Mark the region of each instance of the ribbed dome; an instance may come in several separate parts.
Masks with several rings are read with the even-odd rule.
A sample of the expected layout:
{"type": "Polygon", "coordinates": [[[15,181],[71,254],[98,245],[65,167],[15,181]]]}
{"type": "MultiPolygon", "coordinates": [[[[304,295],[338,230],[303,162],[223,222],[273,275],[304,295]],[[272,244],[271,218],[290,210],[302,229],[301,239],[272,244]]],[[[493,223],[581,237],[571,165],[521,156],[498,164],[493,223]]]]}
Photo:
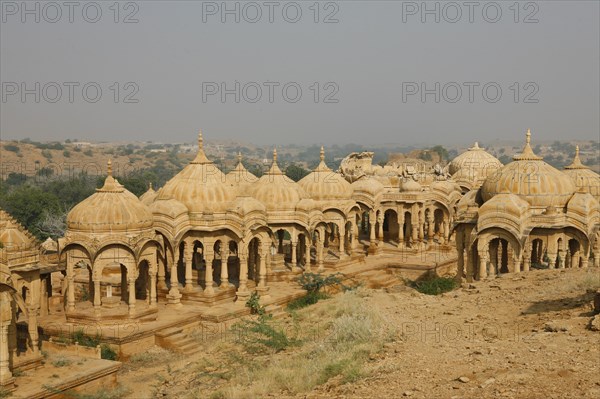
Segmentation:
{"type": "Polygon", "coordinates": [[[525,200],[533,207],[545,207],[552,206],[564,208],[576,189],[574,184],[570,178],[547,163],[533,153],[530,144],[530,131],[528,130],[526,144],[522,153],[513,157],[514,161],[501,168],[494,174],[486,179],[482,186],[481,191],[484,201],[488,201],[497,194],[514,194],[525,200]]]}
{"type": "Polygon", "coordinates": [[[151,183],[150,181],[148,190],[140,196],[139,200],[146,205],[150,205],[156,198],[158,194],[153,188],[151,183]]]}
{"type": "Polygon", "coordinates": [[[78,204],[67,214],[67,227],[68,231],[103,233],[112,232],[126,232],[131,230],[136,231],[151,228],[153,224],[152,215],[148,207],[141,202],[136,196],[127,190],[112,177],[112,167],[109,160],[108,175],[102,188],[96,189],[95,193],[78,204]]]}
{"type": "Polygon", "coordinates": [[[277,164],[277,153],[274,149],[273,156],[273,163],[269,171],[258,180],[258,182],[250,187],[251,195],[266,206],[268,211],[289,210],[294,210],[298,202],[303,199],[309,198],[308,194],[304,191],[300,185],[284,175],[277,164]]]}
{"type": "Polygon", "coordinates": [[[181,202],[188,208],[189,212],[201,212],[205,213],[224,212],[228,209],[228,203],[235,198],[235,191],[231,186],[227,185],[225,176],[217,167],[214,163],[207,159],[203,149],[203,143],[202,134],[200,131],[198,140],[199,150],[195,159],[176,175],[159,190],[157,200],[175,199],[181,202]]]}
{"type": "Polygon", "coordinates": [[[452,160],[449,165],[449,173],[453,176],[457,174],[462,179],[467,179],[472,183],[481,182],[487,177],[491,175],[504,165],[499,160],[479,146],[477,142],[473,146],[452,160]]]}
{"type": "Polygon", "coordinates": [[[316,169],[297,183],[309,194],[312,199],[319,201],[342,200],[347,200],[351,199],[353,191],[351,184],[346,181],[341,175],[333,171],[325,164],[324,158],[324,150],[321,146],[320,162],[316,169]]]}
{"type": "Polygon", "coordinates": [[[579,145],[576,148],[576,154],[572,164],[565,167],[564,173],[570,177],[578,189],[586,192],[597,198],[600,196],[600,175],[599,175],[581,163],[579,156],[579,145]]]}
{"type": "Polygon", "coordinates": [[[258,182],[259,178],[257,177],[246,169],[243,164],[242,161],[241,153],[238,153],[238,163],[235,169],[234,169],[226,175],[226,182],[231,186],[237,188],[239,193],[243,193],[247,191],[248,185],[258,182]]]}
{"type": "Polygon", "coordinates": [[[422,191],[422,187],[418,182],[411,178],[406,178],[401,181],[400,186],[400,191],[403,192],[418,192],[422,191]]]}

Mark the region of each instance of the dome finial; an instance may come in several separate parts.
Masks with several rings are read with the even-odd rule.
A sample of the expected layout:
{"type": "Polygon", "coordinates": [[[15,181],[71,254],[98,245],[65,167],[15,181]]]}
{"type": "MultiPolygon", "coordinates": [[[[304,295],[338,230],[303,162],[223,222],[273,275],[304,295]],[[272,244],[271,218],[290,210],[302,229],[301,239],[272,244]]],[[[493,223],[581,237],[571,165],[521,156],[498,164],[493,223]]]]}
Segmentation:
{"type": "Polygon", "coordinates": [[[543,158],[536,155],[534,153],[532,149],[530,144],[531,142],[531,131],[528,127],[526,134],[526,142],[524,147],[523,148],[522,153],[514,156],[513,157],[514,160],[542,160],[543,158]]]}
{"type": "Polygon", "coordinates": [[[478,143],[477,140],[474,144],[474,148],[478,149],[479,148],[480,148],[478,143]]]}
{"type": "Polygon", "coordinates": [[[575,151],[575,155],[573,161],[570,165],[566,166],[565,169],[588,169],[588,167],[587,167],[581,163],[579,146],[577,144],[575,151]]]}
{"type": "Polygon", "coordinates": [[[241,151],[238,151],[237,157],[238,161],[238,163],[241,163],[242,159],[242,156],[241,151]]]}
{"type": "Polygon", "coordinates": [[[149,182],[149,190],[153,190],[153,186],[152,182],[149,182]]]}
{"type": "Polygon", "coordinates": [[[112,177],[113,170],[112,169],[112,162],[110,158],[107,163],[107,175],[111,177],[112,177]]]}
{"type": "Polygon", "coordinates": [[[198,140],[198,147],[201,151],[203,148],[203,140],[202,131],[203,130],[199,129],[198,140]]]}
{"type": "Polygon", "coordinates": [[[322,163],[325,159],[324,148],[325,147],[321,146],[320,151],[320,161],[322,161],[322,163]]]}
{"type": "Polygon", "coordinates": [[[274,147],[273,154],[273,162],[276,163],[277,163],[277,152],[276,147],[274,147]]]}

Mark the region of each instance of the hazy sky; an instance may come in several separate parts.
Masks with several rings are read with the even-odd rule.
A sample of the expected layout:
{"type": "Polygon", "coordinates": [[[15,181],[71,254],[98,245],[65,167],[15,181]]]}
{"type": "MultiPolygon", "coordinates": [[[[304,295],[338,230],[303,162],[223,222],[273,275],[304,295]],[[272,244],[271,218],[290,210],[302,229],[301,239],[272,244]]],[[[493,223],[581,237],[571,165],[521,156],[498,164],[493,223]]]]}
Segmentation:
{"type": "Polygon", "coordinates": [[[1,0],[0,77],[2,84],[0,127],[2,138],[122,140],[194,141],[198,127],[203,129],[206,139],[231,138],[256,143],[387,143],[418,144],[484,141],[500,138],[521,139],[529,126],[535,139],[600,139],[599,1],[559,1],[515,2],[426,2],[393,1],[271,2],[134,1],[117,3],[113,1],[83,2],[9,2],[1,0]],[[222,89],[229,90],[222,99],[222,89]]]}

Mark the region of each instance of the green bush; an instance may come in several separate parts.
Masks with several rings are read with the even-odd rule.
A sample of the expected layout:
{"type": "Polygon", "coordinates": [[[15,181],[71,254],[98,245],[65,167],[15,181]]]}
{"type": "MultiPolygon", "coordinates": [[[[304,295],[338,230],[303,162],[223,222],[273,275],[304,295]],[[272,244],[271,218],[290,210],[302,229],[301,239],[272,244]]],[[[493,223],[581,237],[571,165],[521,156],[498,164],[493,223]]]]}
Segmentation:
{"type": "Polygon", "coordinates": [[[19,153],[20,152],[20,148],[18,146],[10,144],[6,145],[4,145],[5,150],[10,151],[15,153],[19,153]]]}
{"type": "Polygon", "coordinates": [[[316,303],[320,300],[330,298],[327,294],[320,292],[310,292],[306,295],[292,301],[287,305],[287,309],[291,311],[300,309],[316,303]]]}
{"type": "Polygon", "coordinates": [[[101,349],[101,358],[103,359],[116,361],[118,357],[118,354],[107,344],[104,343],[100,345],[101,349]]]}
{"type": "Polygon", "coordinates": [[[437,277],[424,280],[411,282],[411,286],[421,293],[429,295],[438,295],[447,292],[451,291],[456,288],[457,284],[453,278],[440,277],[437,277]]]}
{"type": "Polygon", "coordinates": [[[257,314],[261,316],[265,314],[265,309],[259,302],[260,298],[259,294],[255,291],[251,295],[246,304],[251,310],[251,314],[257,314]]]}
{"type": "Polygon", "coordinates": [[[100,338],[97,334],[95,338],[93,338],[86,335],[85,335],[82,329],[79,329],[72,334],[72,342],[76,342],[80,345],[90,347],[94,347],[98,346],[100,342],[100,338]]]}
{"type": "Polygon", "coordinates": [[[315,292],[319,292],[323,288],[327,286],[337,285],[341,284],[341,276],[344,276],[340,273],[337,273],[329,275],[325,277],[319,273],[312,273],[304,273],[298,278],[298,282],[308,293],[315,292]]]}

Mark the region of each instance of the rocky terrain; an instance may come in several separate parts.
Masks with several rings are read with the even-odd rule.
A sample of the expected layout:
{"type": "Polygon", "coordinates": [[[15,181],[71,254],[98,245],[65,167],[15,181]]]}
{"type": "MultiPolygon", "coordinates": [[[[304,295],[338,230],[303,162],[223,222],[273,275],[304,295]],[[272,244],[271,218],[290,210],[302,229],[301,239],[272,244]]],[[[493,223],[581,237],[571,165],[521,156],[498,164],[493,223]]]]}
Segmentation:
{"type": "Polygon", "coordinates": [[[298,342],[276,349],[271,347],[256,351],[238,339],[226,339],[231,335],[198,340],[200,352],[187,357],[156,348],[127,362],[120,376],[121,385],[130,398],[151,397],[214,398],[418,398],[600,398],[600,316],[594,317],[593,301],[600,284],[600,270],[592,269],[549,270],[503,275],[496,279],[468,284],[442,295],[428,296],[402,285],[375,290],[364,288],[337,295],[272,321],[298,342]]]}

